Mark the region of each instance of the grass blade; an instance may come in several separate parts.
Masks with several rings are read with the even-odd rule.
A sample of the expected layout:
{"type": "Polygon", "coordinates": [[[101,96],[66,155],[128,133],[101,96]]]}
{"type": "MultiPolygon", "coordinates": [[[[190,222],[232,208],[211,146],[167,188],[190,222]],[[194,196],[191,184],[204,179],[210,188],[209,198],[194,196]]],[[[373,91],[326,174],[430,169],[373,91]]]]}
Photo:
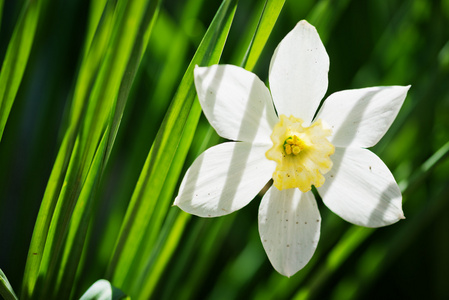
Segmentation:
{"type": "Polygon", "coordinates": [[[87,230],[91,200],[115,139],[128,94],[138,66],[147,43],[159,2],[141,0],[132,2],[122,1],[116,2],[112,1],[105,6],[102,18],[93,40],[85,43],[91,47],[84,57],[75,91],[68,128],[47,188],[38,218],[29,253],[29,260],[26,268],[23,292],[24,298],[40,295],[44,297],[51,296],[66,297],[70,291],[80,257],[87,230]],[[95,170],[95,174],[89,175],[90,170],[95,170]],[[104,152],[97,152],[104,146],[104,152]]]}
{"type": "Polygon", "coordinates": [[[0,296],[4,298],[6,300],[18,300],[18,299],[14,292],[12,287],[9,282],[6,276],[2,270],[0,268],[0,296]]]}
{"type": "MultiPolygon", "coordinates": [[[[194,104],[195,96],[195,89],[193,83],[193,69],[195,65],[206,65],[217,63],[219,59],[235,12],[236,1],[226,1],[222,4],[198,49],[185,74],[153,144],[130,203],[115,250],[109,266],[108,276],[112,278],[113,284],[127,291],[126,277],[130,278],[130,274],[137,274],[140,267],[135,264],[136,254],[141,246],[144,234],[149,228],[149,222],[154,211],[155,204],[161,193],[175,154],[188,119],[194,109],[199,117],[200,105],[194,104]],[[136,269],[129,269],[134,265],[136,269]]],[[[196,124],[198,119],[191,121],[196,124]]]]}
{"type": "MultiPolygon", "coordinates": [[[[24,73],[32,46],[39,17],[39,13],[42,5],[42,0],[32,1],[31,0],[26,2],[18,23],[14,31],[5,56],[0,74],[0,141],[1,141],[6,123],[24,73]]],[[[3,0],[0,6],[0,13],[3,6],[3,0]]]]}
{"type": "Polygon", "coordinates": [[[254,67],[260,56],[265,45],[278,18],[284,4],[286,0],[267,0],[265,4],[255,32],[242,63],[241,66],[248,70],[253,70],[254,67]]]}

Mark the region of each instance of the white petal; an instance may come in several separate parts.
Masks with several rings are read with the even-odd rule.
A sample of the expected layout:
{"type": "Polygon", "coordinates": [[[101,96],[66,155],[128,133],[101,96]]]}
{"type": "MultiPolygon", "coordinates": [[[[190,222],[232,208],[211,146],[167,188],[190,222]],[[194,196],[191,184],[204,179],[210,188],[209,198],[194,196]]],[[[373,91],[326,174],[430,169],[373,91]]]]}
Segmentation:
{"type": "Polygon", "coordinates": [[[335,213],[349,222],[359,225],[369,227],[378,227],[392,224],[404,218],[402,210],[402,196],[399,188],[393,176],[387,167],[379,157],[367,149],[353,148],[336,148],[335,154],[331,158],[333,162],[333,167],[325,176],[326,180],[322,187],[317,188],[325,204],[335,213]]]}
{"type": "Polygon", "coordinates": [[[305,121],[306,126],[311,122],[321,100],[326,92],[328,83],[329,57],[319,36],[315,28],[304,20],[299,22],[296,26],[279,44],[272,58],[270,68],[269,77],[270,87],[273,98],[278,114],[283,114],[287,116],[292,115],[305,121]]]}
{"type": "Polygon", "coordinates": [[[311,258],[316,249],[320,234],[320,229],[321,219],[314,196],[311,192],[303,193],[296,188],[279,191],[276,187],[272,186],[264,196],[261,202],[259,210],[259,231],[262,243],[269,259],[275,269],[281,274],[286,276],[290,276],[294,274],[306,265],[311,258]]]}
{"type": "Polygon", "coordinates": [[[196,67],[194,72],[195,78],[195,83],[200,103],[205,114],[208,120],[220,136],[231,140],[263,143],[267,143],[271,144],[270,136],[273,128],[278,121],[269,90],[261,80],[254,74],[242,68],[231,65],[215,65],[210,67],[196,67]]]}
{"type": "Polygon", "coordinates": [[[384,135],[396,117],[402,105],[410,86],[390,86],[388,87],[375,87],[342,91],[332,94],[325,101],[316,118],[321,118],[332,128],[333,134],[330,141],[336,146],[341,147],[355,146],[362,147],[370,147],[376,144],[384,135]]]}
{"type": "Polygon", "coordinates": [[[205,151],[196,159],[183,178],[179,191],[174,204],[178,206],[183,210],[192,214],[203,217],[215,217],[231,213],[245,206],[251,201],[270,179],[276,166],[274,162],[266,159],[265,153],[268,149],[267,146],[254,145],[244,142],[228,142],[213,147],[205,151]]]}

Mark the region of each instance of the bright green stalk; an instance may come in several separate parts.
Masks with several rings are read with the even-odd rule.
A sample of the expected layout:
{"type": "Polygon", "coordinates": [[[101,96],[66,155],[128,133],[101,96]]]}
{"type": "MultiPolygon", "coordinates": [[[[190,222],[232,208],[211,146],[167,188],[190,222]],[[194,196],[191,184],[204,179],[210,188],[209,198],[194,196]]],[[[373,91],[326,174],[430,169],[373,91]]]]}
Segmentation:
{"type": "Polygon", "coordinates": [[[62,259],[57,275],[56,284],[51,287],[51,292],[43,294],[52,294],[52,298],[57,299],[62,299],[70,295],[73,285],[81,257],[85,237],[90,223],[91,215],[92,202],[95,196],[95,190],[101,177],[102,171],[105,161],[105,157],[108,141],[109,129],[107,129],[104,134],[98,148],[84,184],[77,202],[72,216],[62,259]]]}
{"type": "Polygon", "coordinates": [[[12,287],[9,282],[6,276],[2,270],[0,268],[0,296],[4,298],[6,300],[18,300],[18,299],[14,292],[12,287]]]}
{"type": "Polygon", "coordinates": [[[78,264],[88,225],[85,218],[89,213],[95,186],[90,186],[90,179],[97,185],[116,135],[130,87],[148,40],[149,34],[159,2],[138,0],[130,2],[120,0],[114,8],[112,1],[107,5],[101,22],[94,38],[86,55],[80,70],[80,76],[75,92],[69,125],[46,191],[37,222],[30,249],[29,260],[26,268],[23,292],[24,298],[39,294],[44,297],[67,294],[72,284],[76,270],[74,266],[78,264]],[[97,173],[88,176],[93,164],[97,173]],[[40,281],[38,287],[44,290],[35,291],[36,280],[40,281]],[[101,144],[105,147],[103,152],[97,152],[101,144]],[[89,200],[85,205],[78,203],[89,200]],[[65,259],[61,254],[66,251],[65,259]],[[71,273],[65,272],[66,266],[71,273]],[[83,218],[83,222],[76,222],[83,218]]]}
{"type": "Polygon", "coordinates": [[[3,12],[4,0],[0,0],[0,24],[1,26],[2,15],[3,17],[3,12]]]}
{"type": "MultiPolygon", "coordinates": [[[[134,259],[140,259],[135,256],[142,244],[143,237],[148,228],[156,203],[161,193],[174,157],[190,114],[192,109],[200,110],[199,106],[193,104],[195,99],[195,89],[193,83],[193,70],[196,64],[203,66],[218,63],[236,8],[236,1],[229,1],[225,0],[208,30],[185,74],[153,144],[130,203],[112,259],[109,266],[108,276],[112,277],[113,284],[127,291],[125,284],[126,278],[132,274],[137,274],[140,267],[133,263],[134,259]],[[135,266],[134,270],[130,266],[135,266]]],[[[196,124],[197,120],[191,120],[196,124]]]]}
{"type": "MultiPolygon", "coordinates": [[[[0,141],[1,141],[6,123],[13,104],[24,73],[32,46],[43,0],[28,0],[25,4],[18,22],[8,46],[7,52],[3,62],[0,74],[0,141]]],[[[0,2],[0,14],[3,6],[3,1],[0,2]]]]}
{"type": "Polygon", "coordinates": [[[169,261],[178,245],[184,231],[186,223],[192,216],[182,211],[170,210],[163,228],[159,236],[159,240],[151,255],[148,259],[134,285],[133,290],[137,296],[136,299],[150,299],[168,262],[169,261]]]}
{"type": "Polygon", "coordinates": [[[242,65],[246,69],[251,71],[255,66],[269,37],[274,26],[278,18],[284,4],[286,0],[267,0],[264,5],[264,7],[257,26],[256,30],[243,60],[242,65]]]}
{"type": "Polygon", "coordinates": [[[111,15],[104,9],[108,5],[112,6],[111,1],[105,0],[97,0],[95,1],[91,1],[90,4],[88,23],[85,41],[84,50],[84,56],[86,56],[91,48],[91,44],[96,34],[97,28],[99,28],[99,23],[103,21],[100,20],[111,15]]]}

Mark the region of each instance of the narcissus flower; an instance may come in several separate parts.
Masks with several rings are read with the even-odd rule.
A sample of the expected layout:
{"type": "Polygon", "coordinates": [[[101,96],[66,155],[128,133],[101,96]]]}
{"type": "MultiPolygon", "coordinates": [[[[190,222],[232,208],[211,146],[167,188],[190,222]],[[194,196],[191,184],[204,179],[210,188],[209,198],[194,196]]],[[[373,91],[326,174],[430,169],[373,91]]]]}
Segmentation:
{"type": "Polygon", "coordinates": [[[283,275],[291,276],[307,264],[316,249],[320,234],[321,219],[311,187],[315,186],[323,201],[332,211],[347,221],[361,226],[378,227],[392,224],[403,218],[401,193],[393,176],[385,164],[367,148],[374,146],[386,132],[395,118],[406,96],[409,86],[375,87],[342,91],[330,95],[317,112],[320,102],[327,90],[328,82],[329,58],[315,28],[302,20],[279,44],[272,58],[269,73],[270,91],[256,75],[239,67],[228,65],[216,65],[209,67],[197,67],[194,72],[195,82],[199,100],[205,115],[219,135],[233,141],[220,144],[209,149],[199,156],[185,174],[174,204],[189,213],[203,217],[216,217],[231,213],[247,205],[272,178],[273,184],[262,198],[259,210],[259,232],[263,246],[274,268],[283,275]]]}

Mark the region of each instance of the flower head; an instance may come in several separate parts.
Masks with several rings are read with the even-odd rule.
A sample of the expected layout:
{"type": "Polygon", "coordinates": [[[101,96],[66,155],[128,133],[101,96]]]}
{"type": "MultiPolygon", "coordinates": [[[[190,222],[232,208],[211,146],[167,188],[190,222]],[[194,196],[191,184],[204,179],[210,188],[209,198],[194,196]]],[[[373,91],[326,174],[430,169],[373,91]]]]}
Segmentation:
{"type": "Polygon", "coordinates": [[[215,146],[207,150],[196,159],[183,178],[175,204],[185,211],[203,217],[215,217],[231,213],[243,207],[253,199],[269,180],[273,178],[273,184],[263,196],[259,210],[259,232],[263,246],[274,268],[283,275],[291,276],[307,264],[316,249],[319,238],[321,219],[311,187],[315,185],[325,205],[344,219],[355,224],[370,227],[377,227],[391,224],[403,218],[401,193],[393,176],[384,163],[373,153],[366,149],[376,144],[388,129],[395,118],[406,96],[409,86],[375,87],[342,91],[330,95],[317,112],[321,100],[326,92],[328,83],[329,58],[315,28],[305,21],[301,21],[279,44],[272,58],[269,73],[270,91],[256,75],[241,68],[230,65],[219,65],[195,68],[195,83],[200,103],[207,118],[219,135],[232,141],[215,146]]]}

